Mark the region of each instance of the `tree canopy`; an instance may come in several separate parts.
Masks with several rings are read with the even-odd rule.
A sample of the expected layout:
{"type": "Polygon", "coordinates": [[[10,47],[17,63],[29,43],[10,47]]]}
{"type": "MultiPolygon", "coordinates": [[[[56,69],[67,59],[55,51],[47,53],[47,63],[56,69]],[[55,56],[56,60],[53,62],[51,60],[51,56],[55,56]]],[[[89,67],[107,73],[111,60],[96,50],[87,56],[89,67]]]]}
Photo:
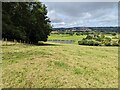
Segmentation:
{"type": "Polygon", "coordinates": [[[50,19],[47,16],[47,10],[45,5],[40,2],[3,2],[2,5],[2,36],[3,38],[7,38],[8,40],[12,40],[14,39],[19,40],[23,40],[27,42],[31,42],[36,43],[39,41],[47,41],[48,36],[52,29],[52,27],[50,23],[50,19]]]}

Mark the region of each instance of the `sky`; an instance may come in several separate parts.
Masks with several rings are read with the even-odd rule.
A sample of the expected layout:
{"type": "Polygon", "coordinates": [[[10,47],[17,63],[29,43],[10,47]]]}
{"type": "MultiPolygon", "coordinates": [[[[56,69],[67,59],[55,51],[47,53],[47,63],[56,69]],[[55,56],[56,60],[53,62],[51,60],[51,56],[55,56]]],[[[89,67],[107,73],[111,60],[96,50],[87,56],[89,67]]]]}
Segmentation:
{"type": "Polygon", "coordinates": [[[105,27],[114,26],[118,26],[118,3],[116,2],[42,2],[47,6],[48,14],[47,16],[49,17],[54,28],[67,27],[65,28],[70,27],[105,27]]]}

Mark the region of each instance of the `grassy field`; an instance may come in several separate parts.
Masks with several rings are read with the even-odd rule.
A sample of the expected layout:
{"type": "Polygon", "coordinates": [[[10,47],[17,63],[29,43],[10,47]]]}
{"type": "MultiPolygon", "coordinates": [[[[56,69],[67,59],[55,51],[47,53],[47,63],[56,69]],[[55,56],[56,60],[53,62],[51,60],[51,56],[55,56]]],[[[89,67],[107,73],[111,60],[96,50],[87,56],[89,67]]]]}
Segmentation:
{"type": "MultiPolygon", "coordinates": [[[[85,39],[87,35],[82,35],[76,36],[78,35],[72,35],[74,36],[67,34],[51,34],[48,39],[49,40],[74,40],[75,41],[74,44],[78,44],[78,41],[81,41],[84,37],[85,39]]],[[[118,34],[115,36],[110,35],[112,34],[103,34],[107,37],[117,37],[118,38],[119,35],[118,34]]],[[[119,39],[111,39],[114,41],[118,40],[119,39]]]]}
{"type": "Polygon", "coordinates": [[[29,87],[36,88],[117,88],[118,84],[118,48],[116,47],[101,47],[83,46],[72,44],[56,44],[50,43],[52,44],[47,44],[42,46],[28,45],[19,44],[15,45],[6,46],[2,46],[3,54],[2,66],[3,72],[2,76],[3,80],[2,79],[3,84],[2,87],[7,88],[31,88],[29,87]]]}
{"type": "Polygon", "coordinates": [[[81,40],[87,36],[85,35],[79,35],[81,36],[74,35],[72,36],[68,34],[58,34],[60,35],[56,34],[51,34],[48,39],[49,40],[74,40],[76,45],[77,43],[78,45],[78,41],[81,40]]]}

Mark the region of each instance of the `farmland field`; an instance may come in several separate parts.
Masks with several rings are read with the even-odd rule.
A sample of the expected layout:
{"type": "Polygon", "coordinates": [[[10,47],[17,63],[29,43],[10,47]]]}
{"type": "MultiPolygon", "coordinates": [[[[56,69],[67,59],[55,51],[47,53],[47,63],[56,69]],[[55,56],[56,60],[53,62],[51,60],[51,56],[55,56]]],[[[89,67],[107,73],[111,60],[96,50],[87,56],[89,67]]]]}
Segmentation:
{"type": "Polygon", "coordinates": [[[2,46],[3,55],[2,66],[3,72],[2,76],[2,80],[3,84],[2,87],[7,88],[31,88],[29,87],[36,88],[117,88],[118,86],[118,47],[111,47],[97,46],[99,47],[93,46],[82,46],[74,44],[59,44],[49,43],[51,44],[46,43],[46,45],[41,45],[41,46],[17,44],[17,45],[2,46]]]}
{"type": "Polygon", "coordinates": [[[76,45],[77,43],[78,45],[78,41],[81,40],[87,36],[88,35],[81,35],[79,36],[75,35],[71,36],[66,34],[58,34],[60,35],[56,34],[51,34],[48,39],[49,40],[74,40],[76,45]]]}
{"type": "Polygon", "coordinates": [[[101,88],[101,89],[105,88],[109,90],[109,88],[115,89],[119,88],[119,84],[118,79],[120,79],[118,72],[120,68],[118,64],[118,49],[120,46],[120,39],[119,35],[120,35],[118,23],[118,6],[119,6],[117,2],[107,2],[103,3],[95,2],[82,2],[84,3],[78,2],[65,1],[53,2],[47,2],[44,0],[38,0],[34,2],[30,0],[30,2],[22,2],[18,0],[20,2],[13,2],[9,0],[1,2],[1,35],[0,45],[1,43],[0,57],[1,61],[0,62],[0,88],[11,90],[12,89],[24,89],[33,88],[31,89],[48,88],[55,89],[60,88],[64,89],[65,88],[87,88],[101,88]]]}

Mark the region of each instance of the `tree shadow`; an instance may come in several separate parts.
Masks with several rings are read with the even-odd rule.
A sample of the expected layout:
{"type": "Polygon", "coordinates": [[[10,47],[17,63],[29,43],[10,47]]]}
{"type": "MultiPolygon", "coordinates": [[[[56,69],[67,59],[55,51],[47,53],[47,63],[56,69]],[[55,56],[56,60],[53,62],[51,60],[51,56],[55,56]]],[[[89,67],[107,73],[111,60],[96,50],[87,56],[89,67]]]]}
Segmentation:
{"type": "Polygon", "coordinates": [[[45,42],[33,43],[35,44],[23,43],[16,44],[13,42],[5,44],[1,44],[1,46],[12,46],[19,45],[24,44],[22,45],[27,45],[32,46],[30,45],[37,46],[64,46],[64,44],[60,43],[62,44],[58,43],[53,43],[45,42]]]}
{"type": "Polygon", "coordinates": [[[33,45],[40,46],[65,46],[63,44],[51,43],[38,43],[33,45]]]}

